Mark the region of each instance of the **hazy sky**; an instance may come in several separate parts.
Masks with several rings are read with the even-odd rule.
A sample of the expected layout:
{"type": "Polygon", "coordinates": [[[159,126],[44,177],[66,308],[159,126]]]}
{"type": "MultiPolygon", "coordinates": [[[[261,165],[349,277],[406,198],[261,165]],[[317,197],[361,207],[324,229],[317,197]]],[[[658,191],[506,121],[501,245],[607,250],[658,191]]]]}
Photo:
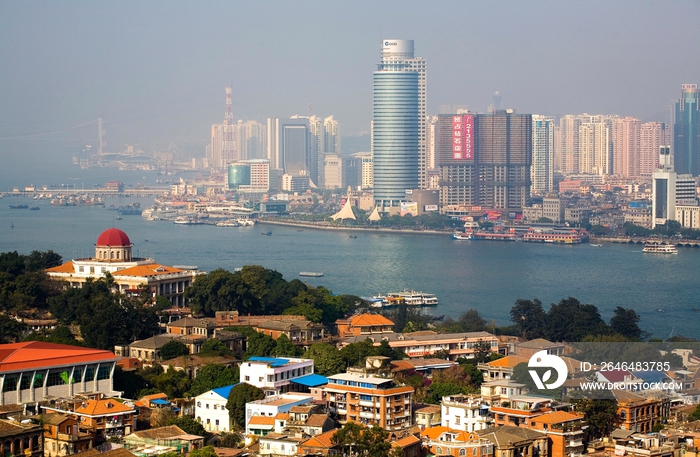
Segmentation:
{"type": "MultiPolygon", "coordinates": [[[[557,115],[581,112],[630,115],[646,120],[663,120],[671,99],[678,98],[681,83],[700,83],[700,1],[438,1],[204,1],[0,1],[0,138],[69,128],[95,120],[102,113],[109,124],[108,139],[114,144],[166,141],[207,141],[211,123],[222,121],[224,113],[224,86],[234,84],[234,118],[259,120],[307,113],[311,102],[313,115],[334,115],[341,123],[344,136],[368,132],[372,111],[372,74],[379,60],[380,38],[415,39],[416,54],[428,60],[428,113],[436,115],[441,104],[466,104],[471,110],[485,111],[497,89],[503,96],[502,106],[515,108],[518,112],[557,115]]],[[[47,136],[63,140],[95,136],[92,126],[47,136]]]]}

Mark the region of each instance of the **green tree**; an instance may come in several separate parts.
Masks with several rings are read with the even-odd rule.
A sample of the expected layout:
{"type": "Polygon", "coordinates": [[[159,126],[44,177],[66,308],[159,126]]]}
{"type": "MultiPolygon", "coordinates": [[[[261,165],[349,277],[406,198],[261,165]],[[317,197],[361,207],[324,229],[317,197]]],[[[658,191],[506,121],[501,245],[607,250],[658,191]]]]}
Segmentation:
{"type": "Polygon", "coordinates": [[[175,370],[171,365],[167,371],[153,378],[152,379],[152,384],[162,392],[166,394],[170,398],[180,398],[184,397],[186,392],[190,390],[191,381],[185,371],[175,370]]]}
{"type": "Polygon", "coordinates": [[[188,455],[188,457],[217,457],[217,454],[213,446],[209,445],[200,449],[196,449],[191,451],[188,455]]]}
{"type": "Polygon", "coordinates": [[[313,343],[306,351],[303,356],[305,358],[313,359],[315,372],[324,376],[331,376],[342,372],[345,370],[346,364],[341,354],[333,345],[326,343],[313,343]]]}
{"type": "Polygon", "coordinates": [[[348,422],[332,436],[332,443],[339,445],[350,454],[366,457],[388,457],[391,449],[391,444],[388,440],[389,435],[388,431],[375,424],[371,429],[355,422],[348,422]]]}
{"type": "Polygon", "coordinates": [[[239,379],[239,371],[237,366],[229,367],[221,364],[209,363],[200,369],[192,382],[189,392],[189,396],[194,397],[215,388],[223,387],[237,383],[239,379]]]}
{"type": "Polygon", "coordinates": [[[404,353],[400,350],[392,348],[387,340],[382,340],[382,341],[377,349],[377,353],[381,356],[388,357],[392,360],[400,360],[406,357],[404,353]]]}
{"type": "Polygon", "coordinates": [[[276,356],[289,357],[297,357],[301,355],[303,351],[300,347],[294,345],[286,334],[282,334],[277,338],[275,347],[272,352],[272,355],[276,356]]]}
{"type": "Polygon", "coordinates": [[[434,404],[440,404],[443,397],[453,395],[462,394],[464,390],[462,386],[452,382],[432,382],[429,387],[429,394],[426,398],[426,402],[434,404]]]}
{"type": "Polygon", "coordinates": [[[20,341],[23,334],[27,330],[27,325],[12,318],[4,314],[0,314],[0,343],[10,343],[20,341]]]}
{"type": "Polygon", "coordinates": [[[609,325],[612,331],[625,337],[631,339],[640,339],[642,331],[639,326],[640,316],[632,309],[626,309],[619,306],[614,311],[614,315],[610,320],[609,325]]]}
{"type": "Polygon", "coordinates": [[[185,297],[193,313],[197,315],[213,316],[216,311],[223,311],[235,309],[233,305],[239,297],[237,291],[235,278],[233,273],[223,269],[216,269],[203,276],[198,278],[185,291],[185,297]]]}
{"type": "Polygon", "coordinates": [[[695,421],[699,421],[700,419],[700,404],[698,404],[694,410],[694,411],[689,414],[688,419],[689,422],[695,421]]]}
{"type": "Polygon", "coordinates": [[[369,338],[364,341],[349,344],[340,350],[340,354],[344,359],[346,366],[360,366],[364,364],[366,357],[378,355],[378,348],[374,346],[374,342],[369,338]]]}
{"type": "Polygon", "coordinates": [[[116,366],[113,379],[114,390],[124,392],[124,398],[141,398],[137,396],[138,392],[142,390],[146,387],[146,380],[140,375],[132,371],[123,371],[120,366],[116,366]]]}
{"type": "Polygon", "coordinates": [[[614,430],[619,422],[617,411],[617,401],[613,399],[584,399],[573,400],[576,410],[584,415],[584,419],[587,423],[589,427],[588,431],[591,438],[595,439],[607,436],[614,430]]]}
{"type": "Polygon", "coordinates": [[[265,396],[264,392],[260,389],[247,383],[240,383],[232,388],[229,394],[226,407],[229,412],[229,416],[234,427],[245,427],[245,405],[249,402],[263,399],[265,396]]]}
{"type": "Polygon", "coordinates": [[[221,447],[230,448],[242,448],[244,445],[244,438],[239,434],[234,432],[228,433],[221,433],[221,447]]]}
{"type": "Polygon", "coordinates": [[[170,360],[182,356],[190,354],[188,347],[183,343],[179,341],[173,340],[163,345],[160,350],[160,355],[163,360],[170,360]]]}
{"type": "Polygon", "coordinates": [[[246,360],[254,356],[270,356],[276,347],[276,343],[274,339],[268,335],[258,332],[249,327],[240,327],[235,329],[246,336],[246,351],[244,357],[246,360]]]}
{"type": "MultiPolygon", "coordinates": [[[[294,306],[287,308],[283,311],[283,314],[288,315],[298,315],[306,317],[309,321],[314,322],[321,322],[323,315],[323,311],[317,308],[311,303],[299,303],[294,306]]],[[[308,293],[304,292],[305,297],[310,295],[308,293]]]]}
{"type": "Polygon", "coordinates": [[[234,352],[230,349],[221,341],[215,338],[212,338],[207,340],[203,343],[199,354],[203,356],[211,355],[214,356],[227,356],[231,357],[235,356],[234,352]]]}
{"type": "Polygon", "coordinates": [[[175,425],[184,431],[189,434],[206,437],[208,433],[206,431],[202,424],[197,421],[193,418],[189,416],[178,416],[170,419],[167,423],[167,425],[175,425]]]}
{"type": "Polygon", "coordinates": [[[540,300],[536,298],[532,300],[518,299],[515,303],[510,312],[511,320],[516,326],[522,337],[526,339],[531,339],[542,338],[544,335],[544,331],[547,315],[544,311],[540,300]]]}
{"type": "Polygon", "coordinates": [[[567,299],[563,299],[557,304],[552,304],[547,316],[547,323],[545,327],[545,337],[549,340],[557,342],[565,341],[570,342],[575,342],[582,341],[587,335],[599,335],[609,333],[609,329],[600,316],[596,306],[588,304],[581,304],[576,298],[568,297],[567,299]]]}

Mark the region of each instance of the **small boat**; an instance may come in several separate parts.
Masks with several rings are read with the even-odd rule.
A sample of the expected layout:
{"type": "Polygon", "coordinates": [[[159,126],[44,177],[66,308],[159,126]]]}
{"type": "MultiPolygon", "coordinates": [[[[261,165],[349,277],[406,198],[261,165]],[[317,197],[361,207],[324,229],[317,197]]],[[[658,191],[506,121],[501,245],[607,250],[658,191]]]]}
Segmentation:
{"type": "Polygon", "coordinates": [[[454,232],[456,233],[452,233],[451,238],[455,240],[472,240],[473,238],[472,234],[471,233],[463,232],[454,232]]]}
{"type": "Polygon", "coordinates": [[[603,245],[601,244],[590,244],[590,246],[595,247],[600,247],[603,245]]]}
{"type": "Polygon", "coordinates": [[[12,209],[25,209],[29,208],[29,206],[25,204],[20,204],[16,205],[10,205],[8,206],[12,209]]]}
{"type": "Polygon", "coordinates": [[[312,277],[320,277],[324,276],[324,273],[320,272],[309,272],[303,271],[299,273],[299,276],[312,277]]]}
{"type": "Polygon", "coordinates": [[[36,206],[28,208],[32,211],[40,210],[40,207],[36,206]]]}
{"type": "Polygon", "coordinates": [[[226,220],[228,221],[223,221],[216,223],[216,226],[219,227],[237,227],[241,225],[236,221],[232,220],[226,220]]]}
{"type": "Polygon", "coordinates": [[[122,217],[119,215],[114,218],[117,220],[122,220],[122,217]]]}
{"type": "Polygon", "coordinates": [[[356,235],[350,235],[349,238],[354,239],[358,238],[357,237],[356,235]]]}
{"type": "Polygon", "coordinates": [[[303,229],[298,229],[297,232],[303,232],[303,229]]]}
{"type": "Polygon", "coordinates": [[[261,235],[265,235],[268,236],[272,235],[272,231],[268,231],[266,232],[261,232],[261,235]]]}

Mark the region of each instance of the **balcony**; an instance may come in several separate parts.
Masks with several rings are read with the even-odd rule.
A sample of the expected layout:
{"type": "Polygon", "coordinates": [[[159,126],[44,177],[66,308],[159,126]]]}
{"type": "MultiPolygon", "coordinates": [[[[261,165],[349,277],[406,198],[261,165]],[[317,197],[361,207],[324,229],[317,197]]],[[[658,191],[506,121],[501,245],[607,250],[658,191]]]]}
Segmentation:
{"type": "Polygon", "coordinates": [[[359,405],[361,406],[370,407],[374,407],[375,405],[375,403],[373,401],[369,400],[360,400],[359,405]]]}
{"type": "Polygon", "coordinates": [[[105,423],[105,427],[106,429],[123,427],[123,422],[119,421],[106,421],[105,423]]]}
{"type": "Polygon", "coordinates": [[[567,443],[567,447],[579,447],[583,446],[583,441],[581,440],[572,440],[567,443]]]}
{"type": "Polygon", "coordinates": [[[365,411],[361,411],[359,414],[361,418],[369,419],[373,419],[375,418],[375,414],[373,412],[365,411]]]}

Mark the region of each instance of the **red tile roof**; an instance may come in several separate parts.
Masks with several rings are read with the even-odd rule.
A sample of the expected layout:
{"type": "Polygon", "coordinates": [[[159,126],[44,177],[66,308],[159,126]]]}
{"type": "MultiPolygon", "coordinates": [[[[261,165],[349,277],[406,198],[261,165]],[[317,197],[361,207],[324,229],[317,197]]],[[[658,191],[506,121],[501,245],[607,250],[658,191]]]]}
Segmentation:
{"type": "Polygon", "coordinates": [[[46,270],[47,272],[66,273],[74,273],[75,271],[75,267],[72,261],[67,261],[69,262],[66,262],[61,265],[55,267],[49,268],[46,270]]]}
{"type": "Polygon", "coordinates": [[[112,414],[134,412],[135,410],[113,399],[103,399],[99,400],[89,400],[82,406],[75,409],[75,412],[79,414],[91,416],[98,416],[112,414]]]}
{"type": "Polygon", "coordinates": [[[385,326],[393,326],[394,322],[381,315],[365,313],[351,318],[350,320],[350,324],[355,327],[364,325],[365,326],[376,326],[380,325],[385,326]]]}
{"type": "Polygon", "coordinates": [[[14,372],[37,369],[44,369],[56,366],[63,366],[88,363],[117,361],[117,357],[110,351],[74,346],[35,341],[0,345],[0,373],[14,372]]]}

